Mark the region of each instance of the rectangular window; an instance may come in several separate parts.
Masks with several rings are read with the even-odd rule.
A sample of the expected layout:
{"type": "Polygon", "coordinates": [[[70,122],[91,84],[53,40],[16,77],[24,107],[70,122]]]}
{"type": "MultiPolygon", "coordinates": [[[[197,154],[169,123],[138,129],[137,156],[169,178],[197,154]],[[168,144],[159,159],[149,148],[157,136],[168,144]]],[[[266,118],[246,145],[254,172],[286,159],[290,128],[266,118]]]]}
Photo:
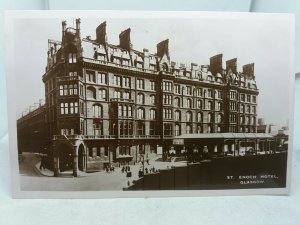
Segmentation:
{"type": "Polygon", "coordinates": [[[247,95],[247,102],[251,102],[251,96],[249,95],[247,95]]]}
{"type": "Polygon", "coordinates": [[[69,63],[76,63],[77,61],[77,55],[74,53],[69,53],[69,63]]]}
{"type": "Polygon", "coordinates": [[[252,96],[252,102],[255,103],[256,103],[256,96],[252,96]]]}
{"type": "Polygon", "coordinates": [[[163,80],[163,84],[161,85],[163,85],[162,90],[163,88],[163,91],[171,92],[172,90],[172,82],[164,81],[163,80]]]}
{"type": "Polygon", "coordinates": [[[140,89],[144,89],[144,80],[142,79],[137,79],[137,88],[140,89]]]}
{"type": "Polygon", "coordinates": [[[123,87],[127,87],[130,88],[130,78],[128,77],[123,77],[123,87]]]}
{"type": "Polygon", "coordinates": [[[165,119],[172,119],[172,109],[165,109],[167,108],[163,109],[164,120],[165,119]]]}
{"type": "Polygon", "coordinates": [[[121,86],[121,77],[120,76],[114,75],[114,85],[117,86],[121,86]]]}
{"type": "Polygon", "coordinates": [[[192,95],[192,87],[191,86],[187,86],[186,89],[186,94],[188,95],[192,95]]]}
{"type": "Polygon", "coordinates": [[[155,81],[150,81],[150,90],[155,90],[155,81]]]}
{"type": "Polygon", "coordinates": [[[174,91],[176,94],[180,94],[181,93],[180,90],[180,85],[178,84],[174,84],[174,91]]]}
{"type": "Polygon", "coordinates": [[[107,84],[107,79],[106,78],[107,74],[103,73],[98,73],[98,83],[101,84],[107,84]]]}
{"type": "Polygon", "coordinates": [[[166,105],[171,105],[172,103],[172,95],[169,95],[163,94],[163,103],[166,105]]]}
{"type": "Polygon", "coordinates": [[[92,82],[95,83],[95,71],[86,71],[86,79],[88,82],[92,82]]]}
{"type": "Polygon", "coordinates": [[[235,91],[230,91],[230,100],[236,100],[237,94],[235,91]]]}

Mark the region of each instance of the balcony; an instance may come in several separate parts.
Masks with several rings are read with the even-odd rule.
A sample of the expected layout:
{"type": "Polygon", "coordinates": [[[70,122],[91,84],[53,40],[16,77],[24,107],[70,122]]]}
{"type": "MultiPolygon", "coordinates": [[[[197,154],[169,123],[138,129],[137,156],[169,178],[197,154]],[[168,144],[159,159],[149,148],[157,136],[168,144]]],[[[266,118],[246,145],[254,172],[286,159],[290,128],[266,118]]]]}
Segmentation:
{"type": "Polygon", "coordinates": [[[84,140],[96,140],[103,139],[101,140],[106,139],[115,139],[116,137],[116,135],[85,135],[84,138],[84,140]]]}
{"type": "Polygon", "coordinates": [[[65,76],[61,77],[58,77],[56,78],[58,82],[65,81],[78,81],[79,80],[83,82],[83,78],[79,76],[65,76]]]}
{"type": "Polygon", "coordinates": [[[119,139],[158,139],[161,137],[158,135],[121,135],[120,134],[119,139]]]}
{"type": "Polygon", "coordinates": [[[134,103],[134,100],[130,99],[118,98],[111,98],[110,101],[113,102],[123,102],[130,103],[134,103]]]}
{"type": "Polygon", "coordinates": [[[53,140],[73,140],[82,139],[82,135],[53,135],[53,140]]]}

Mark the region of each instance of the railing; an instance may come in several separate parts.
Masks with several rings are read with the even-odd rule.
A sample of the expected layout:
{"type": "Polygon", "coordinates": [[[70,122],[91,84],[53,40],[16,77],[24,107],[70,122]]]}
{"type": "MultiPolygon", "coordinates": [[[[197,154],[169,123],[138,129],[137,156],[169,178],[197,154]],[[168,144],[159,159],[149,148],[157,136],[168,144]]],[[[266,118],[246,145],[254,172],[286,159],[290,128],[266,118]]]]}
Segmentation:
{"type": "Polygon", "coordinates": [[[53,135],[53,140],[60,140],[75,139],[82,139],[82,135],[53,135]]]}
{"type": "Polygon", "coordinates": [[[83,81],[83,78],[79,76],[65,76],[61,77],[57,77],[57,81],[65,81],[78,80],[83,81]]]}
{"type": "Polygon", "coordinates": [[[115,139],[116,137],[116,135],[85,135],[84,138],[86,140],[101,139],[115,139]]]}
{"type": "Polygon", "coordinates": [[[128,102],[132,103],[135,101],[131,99],[119,98],[111,98],[110,101],[113,102],[128,102]]]}
{"type": "Polygon", "coordinates": [[[158,135],[120,135],[119,138],[122,139],[157,139],[161,137],[158,135]]]}

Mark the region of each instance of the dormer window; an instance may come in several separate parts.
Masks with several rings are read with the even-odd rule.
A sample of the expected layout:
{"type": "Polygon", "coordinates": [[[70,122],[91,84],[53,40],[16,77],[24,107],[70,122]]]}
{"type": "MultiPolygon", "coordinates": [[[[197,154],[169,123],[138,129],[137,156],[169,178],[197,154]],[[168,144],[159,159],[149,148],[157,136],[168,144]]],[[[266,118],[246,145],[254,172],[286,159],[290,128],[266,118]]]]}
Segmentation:
{"type": "Polygon", "coordinates": [[[75,53],[69,53],[69,63],[76,63],[77,61],[77,54],[75,53]]]}

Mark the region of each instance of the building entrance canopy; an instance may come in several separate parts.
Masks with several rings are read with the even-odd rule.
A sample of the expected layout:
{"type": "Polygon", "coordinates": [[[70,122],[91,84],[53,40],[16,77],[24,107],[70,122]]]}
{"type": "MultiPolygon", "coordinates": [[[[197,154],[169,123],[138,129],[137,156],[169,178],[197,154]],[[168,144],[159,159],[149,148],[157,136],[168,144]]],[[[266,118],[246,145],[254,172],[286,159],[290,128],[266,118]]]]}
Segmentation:
{"type": "Polygon", "coordinates": [[[270,139],[274,138],[272,135],[264,133],[201,133],[199,134],[185,134],[178,136],[174,138],[173,143],[175,145],[184,145],[184,140],[188,140],[193,139],[195,140],[200,139],[221,139],[225,140],[232,139],[270,139]]]}

